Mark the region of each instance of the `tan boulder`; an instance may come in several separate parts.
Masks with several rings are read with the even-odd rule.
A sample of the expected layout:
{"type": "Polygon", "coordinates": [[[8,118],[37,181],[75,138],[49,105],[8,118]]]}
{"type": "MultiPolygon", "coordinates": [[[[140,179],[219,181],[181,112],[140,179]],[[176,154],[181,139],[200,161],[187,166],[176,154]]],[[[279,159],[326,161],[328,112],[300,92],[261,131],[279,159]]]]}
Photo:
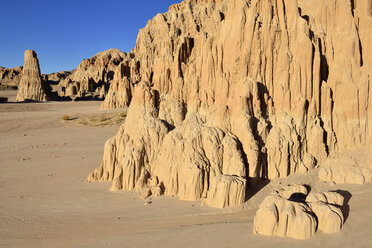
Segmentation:
{"type": "Polygon", "coordinates": [[[293,202],[276,195],[270,195],[264,199],[255,215],[254,222],[254,233],[269,236],[273,235],[283,237],[288,237],[298,239],[307,239],[313,236],[317,229],[317,220],[311,213],[310,207],[303,203],[293,202]]]}
{"type": "Polygon", "coordinates": [[[257,210],[254,220],[254,233],[269,236],[273,235],[283,237],[288,237],[296,239],[307,239],[313,236],[318,229],[326,233],[333,233],[339,231],[342,227],[344,223],[344,217],[340,208],[344,205],[344,197],[335,192],[315,192],[308,193],[308,189],[302,185],[289,185],[266,197],[257,210]]]}
{"type": "Polygon", "coordinates": [[[344,198],[340,194],[333,192],[326,192],[322,193],[311,193],[306,197],[306,201],[314,213],[317,217],[318,223],[318,229],[326,233],[331,233],[338,232],[342,227],[344,223],[344,217],[342,212],[340,208],[344,203],[344,198]]]}
{"type": "Polygon", "coordinates": [[[37,54],[32,50],[26,50],[24,57],[24,66],[22,70],[22,75],[20,83],[18,89],[16,100],[19,101],[31,100],[38,101],[47,101],[46,88],[47,88],[46,83],[42,79],[40,71],[39,60],[38,62],[37,54]]]}

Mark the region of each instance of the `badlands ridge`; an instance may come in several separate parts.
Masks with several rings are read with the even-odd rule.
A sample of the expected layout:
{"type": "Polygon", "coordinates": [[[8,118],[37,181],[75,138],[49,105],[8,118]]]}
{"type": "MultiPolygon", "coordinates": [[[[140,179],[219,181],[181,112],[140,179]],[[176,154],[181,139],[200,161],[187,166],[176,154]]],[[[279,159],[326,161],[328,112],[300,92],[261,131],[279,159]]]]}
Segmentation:
{"type": "MultiPolygon", "coordinates": [[[[372,136],[372,89],[371,85],[372,59],[372,0],[349,0],[186,0],[170,7],[167,13],[157,15],[139,32],[136,45],[131,54],[112,49],[98,54],[82,62],[75,71],[47,76],[41,75],[36,53],[29,50],[25,52],[25,61],[19,85],[17,100],[45,101],[51,99],[105,98],[101,108],[108,109],[129,107],[126,120],[116,135],[106,142],[102,164],[88,176],[87,181],[112,181],[111,190],[128,190],[141,192],[143,197],[166,195],[177,196],[182,200],[201,200],[202,204],[218,208],[240,205],[248,200],[248,190],[257,186],[261,181],[287,177],[295,173],[305,173],[319,166],[319,179],[335,183],[363,183],[372,181],[372,171],[351,161],[343,160],[338,156],[346,148],[371,148],[372,136]],[[47,84],[54,79],[57,85],[47,84]]],[[[287,193],[278,192],[267,197],[262,203],[256,215],[254,232],[266,235],[288,236],[294,238],[310,238],[318,229],[328,233],[337,231],[343,226],[344,218],[340,208],[344,203],[343,197],[335,192],[311,193],[303,186],[297,185],[287,193]],[[301,200],[292,198],[301,194],[301,200]]]]}

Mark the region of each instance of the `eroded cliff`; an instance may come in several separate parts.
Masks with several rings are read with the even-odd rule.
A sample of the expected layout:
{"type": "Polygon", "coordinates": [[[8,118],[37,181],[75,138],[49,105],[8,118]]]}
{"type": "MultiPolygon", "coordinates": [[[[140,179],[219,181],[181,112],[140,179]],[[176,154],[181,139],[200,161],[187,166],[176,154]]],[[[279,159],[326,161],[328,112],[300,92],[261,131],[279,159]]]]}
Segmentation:
{"type": "Polygon", "coordinates": [[[130,126],[130,115],[116,136],[106,143],[103,164],[89,177],[89,181],[100,180],[114,180],[113,189],[138,189],[151,188],[149,183],[155,181],[165,194],[179,195],[181,199],[202,199],[208,205],[221,207],[239,204],[245,200],[245,190],[263,178],[273,179],[312,169],[331,154],[350,146],[355,147],[368,146],[371,142],[371,96],[370,78],[372,59],[369,29],[372,25],[371,2],[342,0],[319,1],[289,0],[186,0],[170,7],[167,13],[156,15],[139,33],[133,54],[118,68],[118,81],[110,89],[108,94],[116,97],[106,98],[103,108],[127,106],[132,101],[128,111],[134,112],[139,101],[132,99],[131,95],[146,82],[153,95],[151,107],[154,111],[151,121],[138,121],[137,125],[130,126]],[[157,140],[153,146],[144,142],[149,135],[157,140]],[[128,154],[119,152],[122,148],[129,149],[128,154]],[[133,152],[139,157],[133,162],[133,152]]]}

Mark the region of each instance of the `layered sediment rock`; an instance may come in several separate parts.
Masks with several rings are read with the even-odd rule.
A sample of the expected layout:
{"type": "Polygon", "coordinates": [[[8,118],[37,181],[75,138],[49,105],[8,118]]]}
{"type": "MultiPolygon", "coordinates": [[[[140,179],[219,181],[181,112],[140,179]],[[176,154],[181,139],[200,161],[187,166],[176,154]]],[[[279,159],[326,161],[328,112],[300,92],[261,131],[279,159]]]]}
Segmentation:
{"type": "MultiPolygon", "coordinates": [[[[125,66],[136,73],[118,72],[122,75],[108,93],[112,97],[104,104],[105,108],[120,107],[128,105],[130,88],[141,80],[147,82],[157,94],[156,106],[160,112],[157,117],[174,130],[164,137],[164,141],[184,144],[186,150],[188,146],[180,134],[174,136],[179,131],[188,132],[184,125],[190,126],[191,115],[202,122],[194,120],[195,132],[206,132],[207,137],[216,139],[216,147],[224,146],[222,136],[237,141],[236,154],[241,154],[246,174],[236,174],[240,180],[228,180],[239,186],[241,178],[247,180],[247,185],[252,186],[262,178],[274,179],[287,176],[296,172],[306,172],[322,162],[328,156],[348,146],[359,147],[368,145],[371,140],[371,90],[370,83],[371,59],[368,27],[372,26],[368,5],[361,1],[337,0],[324,1],[284,0],[237,0],[233,1],[215,0],[206,1],[186,0],[170,7],[167,13],[156,15],[139,33],[136,46],[125,66]],[[219,134],[209,136],[212,129],[219,134]]],[[[196,167],[203,171],[204,166],[198,159],[189,159],[197,154],[199,149],[198,142],[192,142],[193,155],[179,154],[179,160],[188,160],[191,168],[196,167]]],[[[168,163],[178,157],[172,149],[160,148],[161,153],[151,152],[157,156],[154,161],[169,157],[161,163],[168,163]]],[[[106,147],[109,167],[115,168],[111,161],[126,159],[109,152],[106,147]]],[[[218,150],[214,153],[205,156],[205,161],[219,161],[222,155],[218,150]]],[[[228,197],[234,198],[239,190],[227,191],[228,197]]],[[[222,160],[220,168],[235,167],[222,160]]],[[[190,183],[190,189],[198,196],[202,189],[194,190],[190,183]]],[[[166,193],[168,188],[174,186],[164,185],[166,193]]],[[[123,181],[129,176],[123,173],[123,181]]],[[[141,130],[147,133],[145,125],[141,130]]],[[[118,148],[124,144],[117,143],[118,148]]],[[[160,181],[168,181],[163,177],[160,181]]],[[[133,131],[127,130],[128,135],[133,131]]]]}
{"type": "Polygon", "coordinates": [[[70,75],[59,82],[58,96],[63,97],[69,97],[73,99],[77,97],[94,96],[104,98],[105,95],[109,88],[110,83],[114,78],[115,71],[119,64],[126,58],[131,56],[116,49],[112,49],[99,53],[89,59],[86,59],[81,62],[76,70],[72,71],[71,75],[70,75]]]}
{"type": "Polygon", "coordinates": [[[46,88],[47,88],[46,83],[41,76],[39,62],[36,53],[32,50],[26,50],[24,57],[24,66],[22,70],[22,75],[20,83],[18,89],[16,100],[19,101],[31,100],[36,101],[47,101],[46,88]]]}
{"type": "Polygon", "coordinates": [[[273,235],[283,237],[288,237],[296,239],[307,239],[313,236],[318,229],[326,233],[333,233],[338,231],[342,228],[344,221],[344,217],[340,207],[344,206],[344,198],[339,194],[334,192],[310,193],[309,194],[305,186],[295,185],[271,194],[264,199],[256,213],[254,220],[254,233],[269,236],[273,235]]]}

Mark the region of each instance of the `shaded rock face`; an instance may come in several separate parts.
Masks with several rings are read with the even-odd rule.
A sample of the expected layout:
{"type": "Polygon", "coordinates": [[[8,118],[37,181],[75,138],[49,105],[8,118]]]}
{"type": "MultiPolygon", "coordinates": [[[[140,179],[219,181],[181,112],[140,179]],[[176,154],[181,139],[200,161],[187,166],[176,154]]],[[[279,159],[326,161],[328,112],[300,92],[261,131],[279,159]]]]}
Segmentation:
{"type": "Polygon", "coordinates": [[[58,72],[45,75],[42,76],[47,76],[48,80],[48,83],[52,85],[58,85],[60,81],[64,80],[65,79],[71,75],[72,71],[62,71],[58,72]]]}
{"type": "Polygon", "coordinates": [[[274,193],[268,196],[264,199],[256,213],[254,220],[254,233],[269,236],[273,236],[288,237],[296,239],[307,239],[313,236],[318,229],[326,233],[333,233],[337,232],[342,228],[344,221],[344,217],[341,208],[344,204],[344,200],[343,196],[335,192],[309,193],[306,187],[301,185],[289,186],[274,193]]]}
{"type": "Polygon", "coordinates": [[[0,85],[5,86],[14,87],[18,87],[19,83],[20,83],[22,70],[23,67],[21,66],[17,66],[19,67],[11,68],[6,68],[0,67],[0,85]]]}
{"type": "MultiPolygon", "coordinates": [[[[167,13],[157,15],[139,32],[135,49],[119,74],[118,81],[110,89],[102,108],[126,107],[131,100],[130,109],[134,103],[130,96],[135,85],[141,81],[147,82],[158,95],[155,105],[159,112],[158,117],[173,130],[163,138],[169,144],[182,143],[185,150],[189,143],[183,140],[182,135],[171,136],[178,131],[188,132],[184,125],[189,126],[191,116],[196,116],[197,121],[191,125],[203,126],[195,131],[210,135],[211,130],[221,130],[213,135],[217,146],[223,146],[223,136],[237,141],[236,153],[241,154],[246,174],[232,174],[247,181],[247,187],[253,186],[261,178],[275,179],[299,172],[305,172],[313,168],[330,155],[348,146],[361,147],[371,143],[371,96],[370,77],[372,56],[370,46],[370,34],[368,30],[372,25],[366,1],[332,0],[328,1],[282,0],[265,0],[206,1],[186,0],[170,7],[167,13]]],[[[187,154],[172,154],[173,148],[166,149],[159,145],[161,152],[156,159],[168,163],[177,157],[181,160],[186,160],[203,172],[205,167],[198,159],[190,159],[187,154]]],[[[212,162],[221,159],[221,152],[200,156],[214,168],[235,167],[223,161],[215,167],[212,162]]],[[[116,165],[112,161],[120,161],[126,158],[118,157],[106,147],[106,165],[113,169],[116,165]]],[[[195,157],[200,146],[198,142],[190,142],[195,157]]],[[[200,183],[197,190],[192,190],[197,198],[203,190],[200,183]]],[[[238,190],[226,191],[229,197],[241,190],[236,186],[238,190]]],[[[164,192],[172,192],[164,183],[164,192]]],[[[140,129],[145,133],[150,127],[140,129]]],[[[158,178],[165,182],[169,179],[158,178]]],[[[199,176],[209,174],[201,172],[199,176]]],[[[127,130],[128,136],[133,131],[127,130]]],[[[128,176],[123,172],[123,179],[128,176]]],[[[118,142],[117,147],[123,146],[118,142]]],[[[174,167],[178,168],[176,161],[174,167]]]]}
{"type": "Polygon", "coordinates": [[[42,78],[40,72],[40,68],[38,59],[36,53],[32,50],[25,50],[24,60],[25,60],[23,69],[22,70],[22,75],[20,83],[18,89],[16,100],[19,101],[31,100],[36,101],[47,101],[46,88],[46,83],[42,78]]]}
{"type": "Polygon", "coordinates": [[[114,79],[115,71],[120,63],[126,58],[131,56],[116,49],[111,49],[106,51],[98,53],[90,59],[86,59],[81,62],[76,70],[72,71],[70,75],[61,80],[58,85],[58,95],[61,97],[69,97],[73,99],[77,97],[96,96],[102,98],[105,96],[111,82],[114,79]]]}

